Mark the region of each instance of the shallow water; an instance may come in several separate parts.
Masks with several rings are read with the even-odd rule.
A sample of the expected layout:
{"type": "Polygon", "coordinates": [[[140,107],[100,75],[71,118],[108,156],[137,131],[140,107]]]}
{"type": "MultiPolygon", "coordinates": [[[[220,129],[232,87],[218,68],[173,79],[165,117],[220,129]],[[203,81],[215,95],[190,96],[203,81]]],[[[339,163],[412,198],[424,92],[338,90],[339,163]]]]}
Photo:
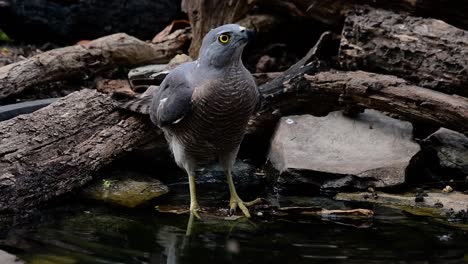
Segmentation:
{"type": "MultiPolygon", "coordinates": [[[[125,209],[91,201],[82,201],[77,197],[42,212],[31,222],[0,233],[0,248],[15,254],[30,263],[36,264],[115,263],[303,263],[468,263],[468,229],[456,228],[427,217],[415,217],[399,210],[363,204],[348,204],[311,194],[304,196],[281,195],[265,189],[261,181],[253,180],[251,167],[236,164],[237,186],[241,196],[246,200],[253,199],[258,195],[266,198],[271,203],[278,206],[312,206],[330,209],[367,208],[374,210],[376,216],[371,219],[352,220],[323,218],[313,216],[281,218],[255,217],[251,220],[243,218],[236,221],[218,220],[195,220],[190,237],[185,236],[189,216],[155,212],[154,205],[189,205],[188,187],[183,173],[168,176],[165,182],[169,184],[170,193],[156,199],[152,205],[134,209],[125,209]]],[[[228,192],[222,171],[208,170],[203,172],[197,185],[199,203],[202,207],[227,208],[228,192]]]]}
{"type": "MultiPolygon", "coordinates": [[[[369,220],[356,220],[322,219],[318,217],[307,217],[263,220],[256,218],[251,220],[241,219],[236,221],[216,220],[195,221],[192,237],[185,237],[188,216],[158,213],[151,208],[145,208],[126,210],[106,205],[77,204],[70,207],[54,209],[44,213],[36,224],[11,230],[5,237],[1,244],[8,245],[7,250],[34,264],[55,263],[63,264],[74,263],[468,263],[468,234],[464,230],[435,222],[428,218],[410,216],[400,211],[381,207],[373,207],[376,216],[369,220]]],[[[317,205],[329,208],[342,208],[346,205],[324,198],[288,197],[274,197],[284,205],[317,205]]],[[[212,185],[203,187],[199,195],[202,206],[222,205],[226,203],[224,193],[210,192],[212,185]]],[[[163,201],[174,204],[187,202],[186,185],[171,185],[173,196],[163,201]]]]}

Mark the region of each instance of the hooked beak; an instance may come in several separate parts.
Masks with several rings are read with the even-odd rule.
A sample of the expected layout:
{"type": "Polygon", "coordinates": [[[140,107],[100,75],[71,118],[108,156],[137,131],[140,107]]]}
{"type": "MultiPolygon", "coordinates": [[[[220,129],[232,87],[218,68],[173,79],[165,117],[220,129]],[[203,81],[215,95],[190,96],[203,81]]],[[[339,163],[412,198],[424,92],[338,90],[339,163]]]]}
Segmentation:
{"type": "Polygon", "coordinates": [[[244,41],[248,42],[252,41],[255,36],[255,32],[256,33],[254,30],[250,30],[243,27],[242,28],[240,32],[243,40],[246,40],[244,41]]]}

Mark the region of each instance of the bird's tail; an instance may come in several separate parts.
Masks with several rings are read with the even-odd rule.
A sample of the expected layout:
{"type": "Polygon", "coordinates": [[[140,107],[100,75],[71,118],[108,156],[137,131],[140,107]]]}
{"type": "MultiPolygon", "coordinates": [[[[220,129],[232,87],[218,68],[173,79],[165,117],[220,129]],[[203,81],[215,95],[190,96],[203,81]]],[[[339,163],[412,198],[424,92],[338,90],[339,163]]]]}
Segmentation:
{"type": "Polygon", "coordinates": [[[119,108],[128,110],[134,112],[144,114],[149,114],[151,106],[152,100],[152,92],[156,87],[151,85],[146,92],[140,95],[134,96],[129,96],[125,94],[114,93],[112,97],[115,99],[115,105],[119,108]]]}

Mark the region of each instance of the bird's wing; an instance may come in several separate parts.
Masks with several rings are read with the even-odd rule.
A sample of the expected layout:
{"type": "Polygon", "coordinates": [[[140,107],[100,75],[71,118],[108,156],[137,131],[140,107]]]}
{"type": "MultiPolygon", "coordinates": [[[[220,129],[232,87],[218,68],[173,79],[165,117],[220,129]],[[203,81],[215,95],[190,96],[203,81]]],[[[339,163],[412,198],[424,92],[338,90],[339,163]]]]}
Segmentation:
{"type": "Polygon", "coordinates": [[[160,88],[154,91],[152,105],[150,112],[151,119],[157,126],[162,127],[176,123],[183,119],[192,109],[192,105],[191,101],[194,88],[187,79],[187,77],[193,66],[193,63],[187,63],[182,65],[181,65],[170,72],[161,84],[160,88]]]}
{"type": "Polygon", "coordinates": [[[152,100],[155,89],[159,89],[159,86],[149,86],[146,91],[142,94],[137,95],[133,95],[126,93],[115,92],[111,95],[114,100],[113,103],[119,108],[128,110],[134,112],[147,115],[150,113],[152,100]]]}

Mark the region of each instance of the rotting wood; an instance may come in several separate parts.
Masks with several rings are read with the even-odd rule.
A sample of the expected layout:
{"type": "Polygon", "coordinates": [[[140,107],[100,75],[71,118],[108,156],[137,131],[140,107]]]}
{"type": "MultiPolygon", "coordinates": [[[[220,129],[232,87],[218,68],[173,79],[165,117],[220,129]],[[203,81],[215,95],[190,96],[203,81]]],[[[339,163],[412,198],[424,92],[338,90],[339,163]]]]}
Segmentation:
{"type": "Polygon", "coordinates": [[[134,66],[153,63],[166,63],[176,55],[183,52],[183,49],[190,38],[190,35],[188,30],[178,30],[171,34],[163,41],[153,44],[142,41],[128,35],[121,33],[112,35],[97,39],[83,45],[77,45],[56,49],[43,53],[22,61],[4,66],[0,68],[0,99],[15,95],[23,91],[34,87],[43,84],[56,81],[61,81],[78,76],[83,76],[94,75],[102,71],[114,68],[121,65],[126,66],[134,66]]]}
{"type": "Polygon", "coordinates": [[[387,11],[363,8],[348,16],[343,29],[339,57],[342,68],[346,70],[362,70],[399,76],[419,86],[451,94],[457,94],[468,97],[468,32],[455,27],[437,19],[428,19],[400,14],[387,11]]]}

